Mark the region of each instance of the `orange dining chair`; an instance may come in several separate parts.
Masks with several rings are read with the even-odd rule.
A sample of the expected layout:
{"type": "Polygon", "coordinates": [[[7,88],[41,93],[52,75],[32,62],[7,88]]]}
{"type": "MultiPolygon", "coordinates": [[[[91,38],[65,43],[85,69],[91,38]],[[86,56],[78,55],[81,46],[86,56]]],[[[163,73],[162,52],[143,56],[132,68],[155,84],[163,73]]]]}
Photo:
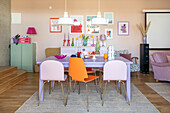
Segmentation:
{"type": "MultiPolygon", "coordinates": [[[[87,71],[86,69],[82,58],[73,58],[73,57],[69,59],[69,75],[72,79],[73,80],[78,82],[78,83],[80,82],[85,83],[86,87],[87,104],[87,111],[89,111],[88,106],[88,88],[87,83],[97,79],[99,78],[97,76],[89,75],[88,76],[87,71]]],[[[98,91],[97,87],[96,85],[96,88],[98,91]]],[[[80,90],[80,86],[79,89],[80,90]]],[[[80,93],[80,91],[78,92],[80,93]]]]}
{"type": "MultiPolygon", "coordinates": [[[[67,103],[67,99],[66,99],[65,98],[63,86],[63,82],[67,79],[67,75],[64,74],[64,67],[62,63],[58,61],[52,60],[47,60],[43,62],[42,63],[40,66],[40,79],[44,81],[43,86],[42,86],[39,100],[38,105],[40,104],[40,100],[42,95],[42,93],[45,83],[49,82],[49,93],[51,93],[51,81],[53,81],[53,83],[56,81],[60,82],[61,84],[62,93],[64,101],[64,103],[65,107],[67,103]]],[[[69,94],[67,93],[67,97],[68,99],[68,95],[69,94]]],[[[67,87],[67,91],[68,92],[68,86],[67,87]]]]}

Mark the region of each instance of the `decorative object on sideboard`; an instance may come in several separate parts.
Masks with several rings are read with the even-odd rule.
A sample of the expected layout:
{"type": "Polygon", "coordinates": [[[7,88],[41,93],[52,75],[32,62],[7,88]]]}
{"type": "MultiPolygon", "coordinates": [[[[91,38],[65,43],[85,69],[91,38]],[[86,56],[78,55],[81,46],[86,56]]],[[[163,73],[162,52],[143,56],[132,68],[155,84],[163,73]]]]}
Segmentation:
{"type": "Polygon", "coordinates": [[[79,47],[79,45],[78,36],[76,39],[76,46],[79,47]]]}
{"type": "Polygon", "coordinates": [[[128,36],[129,34],[129,22],[125,21],[119,21],[118,24],[118,35],[121,36],[128,36]]]}
{"type": "Polygon", "coordinates": [[[85,36],[84,34],[80,35],[80,37],[82,37],[83,42],[83,46],[87,46],[87,41],[89,38],[89,36],[85,36]]]}
{"type": "Polygon", "coordinates": [[[96,45],[95,43],[94,45],[94,37],[95,36],[91,35],[91,38],[93,38],[93,44],[90,45],[93,47],[97,46],[96,45]]]}
{"type": "Polygon", "coordinates": [[[66,37],[64,32],[64,35],[63,46],[67,46],[66,43],[66,37]]]}
{"type": "Polygon", "coordinates": [[[19,39],[20,35],[18,34],[14,36],[16,37],[13,38],[13,44],[14,42],[17,46],[19,42],[19,39]]]}
{"type": "Polygon", "coordinates": [[[70,45],[69,33],[68,34],[67,46],[71,46],[70,45]]]}
{"type": "Polygon", "coordinates": [[[107,25],[107,22],[105,18],[102,18],[100,10],[100,0],[98,0],[98,9],[97,18],[93,18],[92,21],[92,23],[90,24],[95,25],[107,25]]]}
{"type": "Polygon", "coordinates": [[[97,35],[96,37],[96,41],[95,52],[96,54],[100,54],[99,49],[100,51],[100,43],[97,35]]]}
{"type": "Polygon", "coordinates": [[[113,39],[113,36],[112,29],[105,29],[105,33],[107,41],[109,39],[113,39]]]}
{"type": "Polygon", "coordinates": [[[50,33],[61,33],[62,31],[62,25],[58,25],[58,22],[59,18],[50,18],[50,33]]]}
{"type": "Polygon", "coordinates": [[[27,34],[30,34],[30,38],[31,38],[31,34],[32,35],[38,34],[37,33],[34,27],[28,27],[27,34]]]}
{"type": "Polygon", "coordinates": [[[65,0],[65,8],[64,17],[59,19],[58,22],[59,25],[73,25],[74,24],[73,19],[68,17],[68,13],[66,9],[67,9],[67,0],[65,0]]]}
{"type": "Polygon", "coordinates": [[[105,34],[101,34],[100,37],[101,42],[102,40],[102,47],[105,47],[104,44],[105,39],[106,41],[106,35],[105,34]]]}
{"type": "Polygon", "coordinates": [[[112,45],[111,44],[108,48],[108,60],[110,60],[114,59],[114,46],[112,45]]]}
{"type": "Polygon", "coordinates": [[[141,25],[143,24],[138,25],[137,23],[137,26],[141,32],[143,37],[143,43],[146,44],[147,44],[147,33],[149,29],[151,22],[150,20],[148,24],[146,28],[146,30],[144,26],[141,25]]]}
{"type": "Polygon", "coordinates": [[[21,37],[23,38],[19,38],[19,43],[24,44],[31,43],[31,38],[29,37],[21,37]]]}
{"type": "Polygon", "coordinates": [[[71,46],[74,47],[74,38],[72,38],[72,41],[71,46]]]}

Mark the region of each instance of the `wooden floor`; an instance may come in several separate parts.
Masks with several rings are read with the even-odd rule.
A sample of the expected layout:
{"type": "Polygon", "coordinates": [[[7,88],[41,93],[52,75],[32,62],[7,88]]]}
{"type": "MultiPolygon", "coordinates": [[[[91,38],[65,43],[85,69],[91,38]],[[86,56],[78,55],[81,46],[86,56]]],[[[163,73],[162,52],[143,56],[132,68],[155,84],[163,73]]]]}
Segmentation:
{"type": "MultiPolygon", "coordinates": [[[[25,80],[21,82],[15,86],[1,94],[0,95],[0,113],[12,113],[16,111],[25,101],[37,91],[38,91],[38,73],[28,73],[28,78],[25,80]]],[[[140,74],[137,78],[134,72],[132,75],[132,82],[145,96],[161,113],[166,113],[170,112],[170,103],[160,96],[153,90],[144,83],[147,82],[154,83],[155,81],[153,78],[153,73],[151,73],[148,75],[140,74]]]]}

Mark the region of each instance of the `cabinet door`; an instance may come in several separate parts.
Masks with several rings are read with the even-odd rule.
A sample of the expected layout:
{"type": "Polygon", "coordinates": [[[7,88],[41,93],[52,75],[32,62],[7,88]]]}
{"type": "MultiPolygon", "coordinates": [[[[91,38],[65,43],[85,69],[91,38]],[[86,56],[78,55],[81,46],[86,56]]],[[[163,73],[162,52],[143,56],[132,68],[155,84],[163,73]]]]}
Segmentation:
{"type": "Polygon", "coordinates": [[[21,44],[15,45],[17,44],[11,44],[11,66],[17,66],[17,69],[21,69],[21,63],[22,65],[21,58],[21,44]]]}
{"type": "Polygon", "coordinates": [[[32,44],[22,44],[22,69],[25,70],[29,72],[33,72],[33,53],[32,44]]]}

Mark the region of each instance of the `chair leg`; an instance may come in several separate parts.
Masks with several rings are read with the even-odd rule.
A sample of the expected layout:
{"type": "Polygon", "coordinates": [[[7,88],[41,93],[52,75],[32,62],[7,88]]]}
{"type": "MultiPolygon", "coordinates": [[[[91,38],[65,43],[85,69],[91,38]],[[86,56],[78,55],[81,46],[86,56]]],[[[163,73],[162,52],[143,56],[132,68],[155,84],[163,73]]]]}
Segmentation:
{"type": "Polygon", "coordinates": [[[78,92],[79,96],[80,94],[80,82],[78,82],[79,87],[78,92]]]}
{"type": "Polygon", "coordinates": [[[101,92],[103,95],[103,85],[104,81],[102,81],[101,88],[101,92]]]}
{"type": "Polygon", "coordinates": [[[98,93],[97,81],[97,79],[95,79],[95,85],[97,93],[98,93]]]}
{"type": "Polygon", "coordinates": [[[67,80],[67,95],[66,100],[66,104],[67,106],[68,98],[69,93],[70,95],[69,84],[69,80],[67,80]]]}
{"type": "Polygon", "coordinates": [[[122,83],[124,87],[125,93],[128,103],[129,106],[130,104],[129,99],[128,98],[126,89],[125,84],[123,81],[122,83]]]}
{"type": "Polygon", "coordinates": [[[62,81],[61,83],[62,93],[64,101],[64,106],[66,106],[66,102],[64,92],[63,85],[62,81]]]}
{"type": "Polygon", "coordinates": [[[105,82],[104,94],[102,100],[102,107],[104,104],[104,99],[106,90],[107,82],[105,82]]]}
{"type": "Polygon", "coordinates": [[[136,76],[138,76],[138,71],[136,71],[136,76]]]}
{"type": "Polygon", "coordinates": [[[52,91],[54,91],[54,86],[55,88],[54,84],[55,86],[55,81],[53,81],[53,86],[52,91]]]}
{"type": "Polygon", "coordinates": [[[74,87],[73,92],[75,92],[76,86],[76,81],[74,81],[74,87]]]}
{"type": "Polygon", "coordinates": [[[86,90],[87,102],[87,112],[89,112],[88,105],[88,87],[86,82],[86,90]]]}
{"type": "Polygon", "coordinates": [[[70,91],[72,91],[71,79],[70,75],[69,77],[70,83],[70,91]]]}
{"type": "Polygon", "coordinates": [[[38,107],[40,103],[40,101],[42,94],[43,89],[46,82],[44,82],[42,87],[41,90],[40,96],[39,98],[38,107]]]}
{"type": "Polygon", "coordinates": [[[51,94],[51,81],[49,81],[49,94],[51,94]]]}
{"type": "Polygon", "coordinates": [[[120,89],[120,94],[122,94],[121,87],[121,80],[120,82],[120,86],[119,91],[120,89]]]}

